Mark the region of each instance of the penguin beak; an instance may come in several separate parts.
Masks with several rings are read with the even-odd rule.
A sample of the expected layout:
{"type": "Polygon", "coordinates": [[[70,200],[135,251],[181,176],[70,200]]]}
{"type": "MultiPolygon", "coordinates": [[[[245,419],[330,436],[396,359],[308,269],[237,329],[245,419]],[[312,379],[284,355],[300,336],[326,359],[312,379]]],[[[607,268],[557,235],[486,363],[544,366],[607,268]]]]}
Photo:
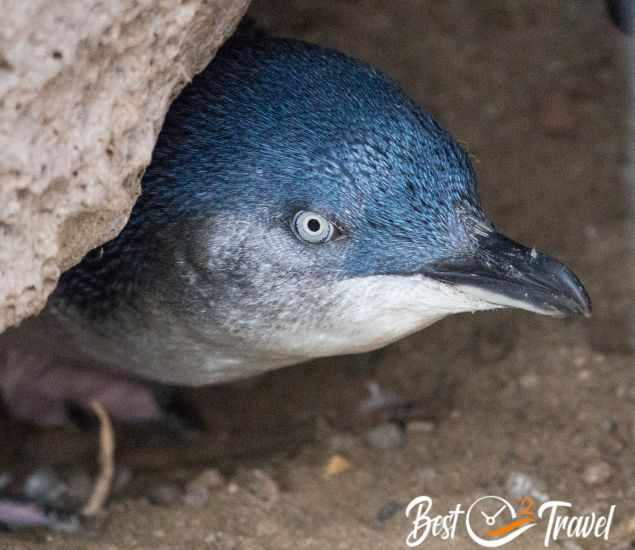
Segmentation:
{"type": "Polygon", "coordinates": [[[591,313],[591,301],[586,291],[577,277],[569,268],[552,258],[533,249],[527,248],[494,231],[476,237],[478,244],[473,252],[437,262],[424,270],[424,275],[452,285],[464,293],[497,307],[512,307],[554,317],[581,316],[589,317],[591,313]]]}

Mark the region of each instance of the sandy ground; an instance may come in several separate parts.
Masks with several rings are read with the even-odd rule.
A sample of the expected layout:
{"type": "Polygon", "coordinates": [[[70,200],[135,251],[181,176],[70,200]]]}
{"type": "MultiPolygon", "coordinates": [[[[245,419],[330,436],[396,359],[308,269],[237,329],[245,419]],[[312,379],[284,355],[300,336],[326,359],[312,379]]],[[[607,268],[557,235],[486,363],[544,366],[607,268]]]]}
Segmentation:
{"type": "MultiPolygon", "coordinates": [[[[240,385],[203,389],[191,396],[210,426],[207,432],[182,442],[119,434],[117,493],[105,514],[78,533],[0,533],[0,548],[104,549],[402,549],[411,526],[403,509],[417,494],[433,497],[433,513],[443,513],[460,503],[465,508],[480,496],[551,498],[573,503],[571,514],[607,513],[616,504],[608,543],[585,539],[554,542],[549,547],[569,549],[635,548],[635,338],[630,314],[635,300],[628,199],[622,179],[626,159],[626,95],[622,39],[605,18],[602,2],[494,1],[416,2],[276,0],[256,3],[251,11],[266,30],[337,48],[381,67],[433,112],[474,154],[484,202],[494,221],[512,237],[553,254],[571,265],[584,281],[594,301],[595,313],[591,320],[558,321],[513,311],[457,316],[386,349],[364,356],[332,359],[279,371],[240,385]],[[324,473],[336,456],[345,471],[324,473]]],[[[2,467],[54,463],[77,492],[86,491],[95,453],[93,438],[73,431],[38,430],[12,425],[3,427],[6,444],[0,458],[2,467]]],[[[461,524],[453,541],[428,538],[426,549],[474,548],[461,524]]],[[[544,521],[506,547],[543,549],[544,521]]]]}

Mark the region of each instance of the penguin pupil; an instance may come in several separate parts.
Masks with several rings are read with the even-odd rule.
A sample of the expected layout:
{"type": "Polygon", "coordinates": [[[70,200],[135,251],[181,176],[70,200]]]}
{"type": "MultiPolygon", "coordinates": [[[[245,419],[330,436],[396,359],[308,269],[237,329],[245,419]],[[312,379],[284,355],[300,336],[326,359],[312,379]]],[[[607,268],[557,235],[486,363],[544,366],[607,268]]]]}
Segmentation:
{"type": "Polygon", "coordinates": [[[308,221],[307,224],[308,229],[312,232],[315,233],[319,231],[321,226],[320,222],[317,219],[313,218],[308,221]]]}

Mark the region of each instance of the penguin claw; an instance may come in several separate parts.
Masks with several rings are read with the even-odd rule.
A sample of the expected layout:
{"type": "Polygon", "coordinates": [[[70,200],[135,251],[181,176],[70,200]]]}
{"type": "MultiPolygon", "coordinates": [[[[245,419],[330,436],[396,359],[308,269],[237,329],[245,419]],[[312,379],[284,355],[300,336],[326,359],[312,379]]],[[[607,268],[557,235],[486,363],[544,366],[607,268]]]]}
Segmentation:
{"type": "MultiPolygon", "coordinates": [[[[151,418],[131,420],[113,417],[113,421],[116,432],[126,433],[131,436],[142,436],[147,444],[151,444],[154,439],[189,439],[192,435],[206,430],[206,424],[196,409],[185,399],[181,396],[179,391],[174,388],[162,388],[151,390],[157,409],[157,414],[151,418]]],[[[70,423],[82,431],[92,433],[99,431],[100,423],[93,410],[83,402],[68,400],[65,404],[66,417],[70,423]]]]}

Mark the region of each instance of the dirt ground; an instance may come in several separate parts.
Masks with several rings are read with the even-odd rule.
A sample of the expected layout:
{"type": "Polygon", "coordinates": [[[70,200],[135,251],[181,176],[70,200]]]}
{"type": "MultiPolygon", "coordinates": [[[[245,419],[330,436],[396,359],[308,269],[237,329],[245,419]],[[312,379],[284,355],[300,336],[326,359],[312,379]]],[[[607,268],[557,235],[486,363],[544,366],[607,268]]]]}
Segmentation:
{"type": "MultiPolygon", "coordinates": [[[[190,392],[209,427],[207,432],[180,442],[120,434],[116,494],[104,515],[73,534],[43,532],[0,534],[1,549],[146,549],[205,548],[222,550],[403,549],[411,524],[403,509],[418,494],[433,497],[433,514],[445,513],[460,503],[465,508],[482,495],[497,495],[511,500],[522,495],[573,502],[572,514],[606,513],[616,504],[609,542],[583,539],[554,542],[549,547],[569,549],[635,549],[635,333],[631,315],[635,302],[630,201],[623,177],[627,161],[627,96],[623,39],[607,20],[601,2],[492,0],[469,2],[269,0],[256,3],[251,11],[261,26],[275,34],[300,38],[339,49],[376,65],[397,79],[413,97],[431,110],[474,155],[485,207],[495,222],[513,238],[541,249],[568,263],[584,281],[595,303],[592,320],[555,320],[515,311],[455,316],[386,349],[368,355],[330,359],[275,372],[246,383],[190,392]]],[[[84,434],[7,425],[0,465],[53,463],[76,492],[84,490],[94,470],[95,441],[84,434]]],[[[429,537],[422,549],[476,548],[460,523],[453,541],[429,537]]],[[[544,521],[507,546],[522,549],[544,548],[545,526],[544,521]]]]}

